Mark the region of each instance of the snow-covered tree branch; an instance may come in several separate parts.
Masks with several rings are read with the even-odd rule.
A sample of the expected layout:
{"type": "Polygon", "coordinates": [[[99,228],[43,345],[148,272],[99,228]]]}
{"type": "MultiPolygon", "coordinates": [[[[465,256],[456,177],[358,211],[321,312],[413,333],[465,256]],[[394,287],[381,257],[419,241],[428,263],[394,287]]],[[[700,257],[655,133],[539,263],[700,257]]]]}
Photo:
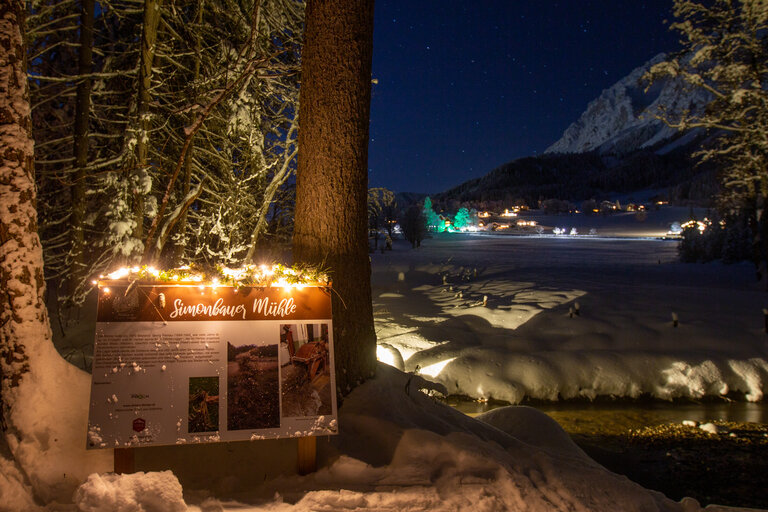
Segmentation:
{"type": "Polygon", "coordinates": [[[766,277],[768,269],[768,161],[768,16],[768,6],[762,0],[717,0],[710,2],[695,0],[674,0],[673,12],[677,20],[670,27],[682,35],[683,51],[669,60],[653,66],[646,78],[652,81],[666,77],[677,77],[693,88],[705,90],[712,98],[701,113],[682,112],[675,116],[662,112],[661,117],[667,124],[678,129],[705,128],[711,135],[711,139],[697,154],[701,161],[714,161],[720,170],[720,184],[719,205],[723,216],[730,223],[747,222],[752,231],[754,260],[758,266],[758,278],[766,277]]]}

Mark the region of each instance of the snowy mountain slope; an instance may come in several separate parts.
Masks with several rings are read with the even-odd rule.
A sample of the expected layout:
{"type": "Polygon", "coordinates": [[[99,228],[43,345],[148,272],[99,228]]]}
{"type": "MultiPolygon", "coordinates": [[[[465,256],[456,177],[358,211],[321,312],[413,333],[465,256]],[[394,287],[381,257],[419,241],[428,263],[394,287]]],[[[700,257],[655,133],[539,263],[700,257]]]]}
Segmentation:
{"type": "Polygon", "coordinates": [[[659,190],[672,202],[693,201],[707,205],[716,189],[715,164],[697,166],[691,155],[713,136],[702,129],[680,132],[664,124],[657,116],[664,108],[669,119],[679,119],[684,112],[701,113],[709,100],[707,93],[691,89],[680,79],[659,80],[646,90],[642,77],[655,64],[664,60],[666,54],[659,54],[604,91],[599,97],[590,103],[579,119],[566,129],[562,137],[541,155],[521,158],[503,164],[481,177],[472,179],[433,196],[433,200],[442,205],[449,201],[472,202],[479,208],[488,208],[486,201],[522,200],[534,208],[541,198],[556,198],[579,202],[589,198],[608,198],[644,190],[659,190]]]}
{"type": "Polygon", "coordinates": [[[666,54],[659,54],[606,90],[596,99],[590,103],[580,118],[566,129],[561,139],[546,149],[545,153],[579,153],[597,150],[602,153],[624,153],[659,145],[666,141],[673,141],[681,135],[676,130],[667,126],[655,117],[661,106],[665,106],[674,119],[675,114],[688,110],[693,112],[700,111],[709,99],[700,91],[693,91],[686,87],[682,81],[669,79],[657,82],[646,92],[642,77],[651,66],[665,59],[666,54]]]}

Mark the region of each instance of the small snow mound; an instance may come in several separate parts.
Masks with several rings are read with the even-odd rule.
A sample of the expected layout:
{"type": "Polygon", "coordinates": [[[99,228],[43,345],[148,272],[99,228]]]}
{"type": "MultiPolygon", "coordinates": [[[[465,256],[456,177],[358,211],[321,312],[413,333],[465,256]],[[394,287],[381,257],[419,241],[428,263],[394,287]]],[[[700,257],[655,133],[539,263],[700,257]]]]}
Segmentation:
{"type": "Polygon", "coordinates": [[[401,371],[405,371],[405,364],[402,355],[398,349],[387,343],[382,343],[377,345],[377,360],[394,367],[401,371]]]}
{"type": "Polygon", "coordinates": [[[0,504],[0,510],[6,511],[21,510],[34,510],[37,508],[32,497],[32,492],[28,485],[24,481],[25,477],[12,462],[0,456],[0,496],[2,496],[2,501],[0,504]]]}
{"type": "Polygon", "coordinates": [[[182,512],[188,510],[183,498],[181,485],[175,475],[170,471],[139,473],[121,475],[113,474],[91,474],[85,483],[80,486],[75,493],[73,500],[79,511],[91,512],[182,512]]]}
{"type": "Polygon", "coordinates": [[[474,418],[492,426],[526,443],[548,451],[579,458],[591,463],[591,459],[576,445],[558,423],[544,413],[534,408],[526,406],[513,406],[495,408],[474,418]]]}
{"type": "Polygon", "coordinates": [[[699,425],[699,429],[709,433],[714,434],[724,433],[728,431],[726,427],[716,425],[716,424],[710,422],[704,423],[699,425]]]}

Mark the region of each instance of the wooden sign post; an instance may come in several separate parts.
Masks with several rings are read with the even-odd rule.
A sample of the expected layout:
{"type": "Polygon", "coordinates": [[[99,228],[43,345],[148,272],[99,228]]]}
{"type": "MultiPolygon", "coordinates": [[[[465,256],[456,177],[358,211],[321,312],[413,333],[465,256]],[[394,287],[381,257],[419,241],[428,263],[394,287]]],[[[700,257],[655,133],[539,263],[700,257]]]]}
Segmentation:
{"type": "Polygon", "coordinates": [[[317,468],[317,459],[316,455],[317,437],[313,436],[306,437],[301,437],[297,439],[298,443],[298,450],[297,471],[299,475],[306,475],[315,472],[317,468]]]}
{"type": "Polygon", "coordinates": [[[114,448],[114,474],[129,474],[135,472],[135,456],[133,448],[114,448]]]}

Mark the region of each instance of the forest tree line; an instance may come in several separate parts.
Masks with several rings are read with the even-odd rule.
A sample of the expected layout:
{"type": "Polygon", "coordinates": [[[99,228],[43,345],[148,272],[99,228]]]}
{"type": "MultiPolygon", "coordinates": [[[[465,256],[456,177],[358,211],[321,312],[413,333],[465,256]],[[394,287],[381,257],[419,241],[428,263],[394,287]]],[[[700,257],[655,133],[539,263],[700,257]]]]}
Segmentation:
{"type": "Polygon", "coordinates": [[[168,266],[184,263],[223,264],[253,260],[260,248],[277,239],[287,242],[293,215],[293,179],[297,149],[299,59],[305,7],[301,0],[200,0],[179,3],[160,0],[52,0],[30,2],[26,26],[28,46],[27,67],[30,81],[39,217],[49,289],[66,305],[78,305],[90,289],[93,276],[118,266],[146,263],[168,266]]]}

